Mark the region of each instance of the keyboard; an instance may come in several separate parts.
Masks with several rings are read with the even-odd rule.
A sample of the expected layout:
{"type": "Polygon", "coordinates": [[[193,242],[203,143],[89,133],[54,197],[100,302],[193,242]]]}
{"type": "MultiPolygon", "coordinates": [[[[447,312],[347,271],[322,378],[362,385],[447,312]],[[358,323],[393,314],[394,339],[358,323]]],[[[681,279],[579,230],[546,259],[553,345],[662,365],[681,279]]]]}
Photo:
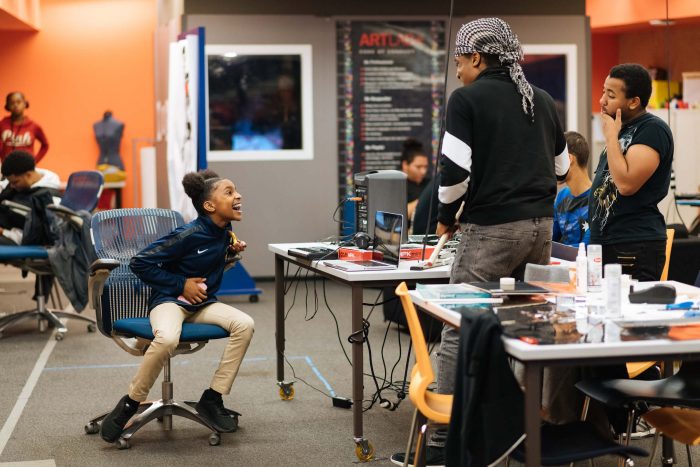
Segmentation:
{"type": "Polygon", "coordinates": [[[338,259],[337,251],[333,248],[319,247],[300,247],[288,249],[287,253],[291,256],[310,260],[329,259],[338,259]]]}
{"type": "Polygon", "coordinates": [[[676,200],[700,200],[700,193],[675,193],[674,195],[676,200]]]}

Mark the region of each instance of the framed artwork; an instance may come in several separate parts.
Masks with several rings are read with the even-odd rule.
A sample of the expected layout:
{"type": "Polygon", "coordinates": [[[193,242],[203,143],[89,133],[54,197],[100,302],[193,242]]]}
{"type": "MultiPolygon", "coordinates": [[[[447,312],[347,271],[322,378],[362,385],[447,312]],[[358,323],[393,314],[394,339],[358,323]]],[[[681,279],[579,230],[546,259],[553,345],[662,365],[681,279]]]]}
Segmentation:
{"type": "Polygon", "coordinates": [[[206,45],[206,52],[208,78],[207,161],[249,161],[300,160],[313,158],[312,62],[312,50],[310,45],[206,45]]]}
{"type": "Polygon", "coordinates": [[[526,77],[530,83],[548,92],[554,100],[561,123],[565,130],[577,131],[578,127],[577,82],[577,46],[573,44],[530,44],[523,45],[524,59],[521,63],[526,77]]]}

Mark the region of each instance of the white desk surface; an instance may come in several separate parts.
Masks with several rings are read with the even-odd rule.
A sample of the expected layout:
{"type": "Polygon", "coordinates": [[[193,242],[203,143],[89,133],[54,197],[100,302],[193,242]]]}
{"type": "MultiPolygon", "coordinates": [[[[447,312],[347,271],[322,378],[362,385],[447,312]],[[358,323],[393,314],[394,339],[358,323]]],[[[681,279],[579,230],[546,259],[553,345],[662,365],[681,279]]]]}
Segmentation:
{"type": "MultiPolygon", "coordinates": [[[[521,361],[548,360],[568,360],[609,357],[613,356],[618,357],[649,356],[659,357],[666,355],[700,352],[700,340],[688,340],[676,341],[668,339],[662,339],[631,341],[621,341],[598,343],[557,344],[535,345],[529,344],[517,339],[509,338],[503,338],[504,346],[508,354],[521,361]]],[[[455,327],[460,325],[461,315],[457,312],[443,307],[423,298],[420,294],[411,290],[410,294],[414,303],[427,311],[432,315],[455,327]]],[[[678,293],[696,296],[700,295],[700,288],[695,287],[673,281],[665,281],[676,287],[678,293]]],[[[605,326],[616,326],[613,322],[605,326]]]]}
{"type": "MultiPolygon", "coordinates": [[[[318,261],[310,261],[313,270],[314,269],[350,282],[358,281],[390,281],[438,279],[445,279],[449,278],[450,272],[450,266],[442,266],[422,271],[414,271],[410,270],[410,266],[419,264],[415,261],[400,260],[398,270],[365,271],[355,272],[350,272],[344,271],[324,265],[322,260],[318,261]]],[[[288,249],[302,247],[311,247],[318,246],[330,248],[336,248],[337,244],[317,243],[292,243],[268,244],[269,251],[295,261],[303,262],[307,260],[291,256],[287,254],[288,249]]]]}

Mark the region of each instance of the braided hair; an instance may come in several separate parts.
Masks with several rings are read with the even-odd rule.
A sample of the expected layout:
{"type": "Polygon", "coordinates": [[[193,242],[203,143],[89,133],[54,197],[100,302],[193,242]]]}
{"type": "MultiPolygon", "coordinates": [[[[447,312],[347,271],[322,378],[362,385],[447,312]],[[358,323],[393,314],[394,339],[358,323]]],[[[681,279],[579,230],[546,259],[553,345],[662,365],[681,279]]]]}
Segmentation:
{"type": "Polygon", "coordinates": [[[194,207],[200,216],[208,214],[203,205],[206,201],[210,199],[212,191],[216,185],[221,179],[218,174],[210,170],[203,170],[203,171],[187,173],[183,178],[182,183],[184,189],[186,193],[191,199],[194,207]]]}
{"type": "Polygon", "coordinates": [[[465,24],[458,31],[456,39],[455,56],[475,53],[495,55],[498,59],[500,64],[508,69],[510,77],[522,98],[522,106],[524,113],[530,117],[531,121],[534,121],[534,112],[533,89],[527,80],[519,63],[523,58],[523,51],[517,36],[512,31],[509,25],[500,18],[481,18],[465,24]]]}

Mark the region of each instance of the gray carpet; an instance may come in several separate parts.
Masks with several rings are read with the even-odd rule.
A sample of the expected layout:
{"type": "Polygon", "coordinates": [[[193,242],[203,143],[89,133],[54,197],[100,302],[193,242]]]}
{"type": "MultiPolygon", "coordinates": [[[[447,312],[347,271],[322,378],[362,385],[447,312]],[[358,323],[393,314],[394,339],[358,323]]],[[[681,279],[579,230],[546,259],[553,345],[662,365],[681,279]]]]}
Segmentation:
{"type": "MultiPolygon", "coordinates": [[[[249,303],[246,297],[230,297],[229,302],[252,316],[256,323],[255,335],[231,394],[224,399],[227,406],[242,413],[239,432],[222,435],[221,446],[208,446],[208,430],[185,419],[175,419],[173,432],[164,432],[158,423],[152,423],[134,436],[131,449],[121,451],[101,440],[98,435],[86,435],[82,427],[93,416],[110,410],[125,392],[140,360],[122,351],[110,340],[98,333],[88,333],[84,324],[69,321],[66,339],[56,344],[0,456],[0,463],[52,461],[58,466],[144,465],[261,465],[347,466],[357,463],[352,436],[351,411],[332,407],[327,385],[340,396],[351,397],[350,367],[341,350],[333,319],[323,303],[320,282],[300,283],[295,303],[287,319],[287,355],[296,375],[314,388],[297,380],[294,400],[281,401],[275,381],[274,283],[264,282],[257,285],[264,290],[259,303],[249,303]],[[314,314],[314,284],[320,297],[319,310],[314,314]]],[[[9,330],[0,341],[0,430],[5,424],[36,362],[51,336],[37,332],[35,324],[29,323],[9,330]]],[[[375,405],[364,416],[365,435],[376,448],[376,459],[370,465],[392,465],[387,458],[394,452],[404,450],[412,413],[410,402],[406,400],[393,412],[375,405]]],[[[208,384],[224,345],[221,341],[208,344],[202,351],[173,358],[173,375],[176,399],[197,399],[208,384]]],[[[384,365],[381,355],[387,325],[383,320],[380,306],[370,316],[370,340],[375,371],[381,376],[390,372],[399,355],[399,340],[403,358],[394,371],[394,381],[403,377],[408,337],[391,325],[384,348],[384,365]]],[[[18,292],[29,288],[33,282],[21,280],[3,268],[0,274],[4,291],[1,296],[0,312],[11,312],[31,303],[28,294],[18,292]]],[[[340,335],[348,353],[350,291],[330,283],[326,286],[328,301],[340,322],[340,335]]],[[[365,376],[365,397],[369,399],[375,388],[372,378],[365,376]]],[[[597,460],[598,465],[616,465],[613,457],[597,460]]],[[[365,301],[374,301],[378,291],[366,291],[365,301]]],[[[397,393],[385,390],[384,396],[395,403],[397,393]]],[[[161,384],[159,380],[150,395],[159,398],[161,384]]],[[[679,448],[680,464],[686,464],[684,450],[679,448]]],[[[634,442],[649,449],[650,439],[634,442]]],[[[365,347],[365,373],[370,372],[365,347]]],[[[288,380],[293,376],[288,365],[285,370],[288,380]]]]}

